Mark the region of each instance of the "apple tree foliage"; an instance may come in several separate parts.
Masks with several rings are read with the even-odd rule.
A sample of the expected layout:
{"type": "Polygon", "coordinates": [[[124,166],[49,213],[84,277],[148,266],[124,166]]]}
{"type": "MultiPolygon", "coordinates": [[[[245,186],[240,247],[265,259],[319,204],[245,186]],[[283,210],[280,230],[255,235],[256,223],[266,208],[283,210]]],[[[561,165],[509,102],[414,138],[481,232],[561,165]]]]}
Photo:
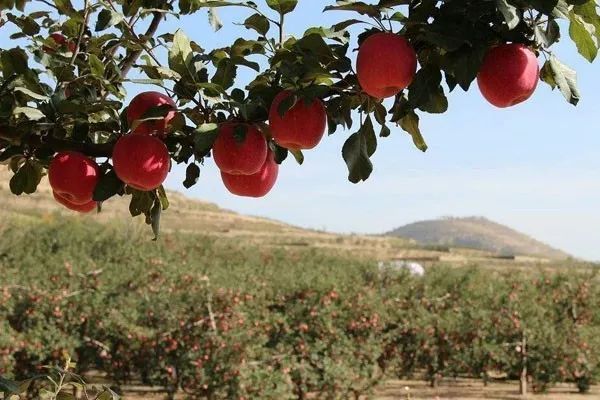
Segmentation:
{"type": "MultiPolygon", "coordinates": [[[[576,105],[580,99],[575,71],[560,61],[552,49],[562,36],[569,36],[582,56],[591,62],[597,57],[600,38],[600,20],[597,0],[452,0],[306,1],[340,17],[334,26],[309,26],[300,38],[287,35],[285,29],[286,16],[296,10],[298,0],[219,1],[205,0],[116,0],[54,1],[0,0],[0,31],[5,45],[17,38],[16,47],[0,49],[0,161],[9,165],[14,173],[10,186],[15,195],[34,193],[56,151],[75,150],[102,161],[102,176],[93,199],[102,202],[116,195],[131,195],[131,215],[143,215],[153,223],[168,203],[163,189],[142,193],[125,187],[113,170],[109,159],[116,140],[131,129],[124,115],[127,96],[125,88],[134,85],[152,85],[177,100],[178,114],[170,125],[166,142],[174,164],[187,164],[186,188],[197,183],[204,158],[209,157],[219,123],[229,120],[254,122],[268,137],[267,114],[274,96],[284,88],[297,93],[279,107],[282,114],[298,100],[322,99],[327,107],[329,134],[351,132],[341,151],[353,184],[367,179],[374,168],[370,159],[381,140],[400,128],[410,134],[416,147],[424,152],[428,148],[418,125],[424,113],[439,114],[448,111],[448,92],[471,89],[487,50],[496,44],[511,42],[527,44],[543,61],[541,80],[560,91],[569,103],[576,105]],[[417,52],[420,67],[411,86],[386,103],[362,93],[353,65],[353,53],[359,43],[375,31],[390,31],[405,36],[417,52]],[[236,7],[246,10],[248,15],[240,22],[248,31],[225,48],[213,48],[180,30],[169,34],[160,30],[164,20],[208,14],[208,22],[216,29],[223,27],[218,15],[236,7]],[[241,69],[253,69],[255,76],[246,86],[238,83],[237,72],[241,69]],[[65,36],[65,43],[59,43],[50,36],[57,32],[65,36]]],[[[161,119],[169,110],[159,106],[145,114],[143,120],[161,119]]],[[[270,142],[279,162],[283,162],[290,152],[270,142]]],[[[303,155],[295,150],[292,157],[302,164],[303,155]]]]}

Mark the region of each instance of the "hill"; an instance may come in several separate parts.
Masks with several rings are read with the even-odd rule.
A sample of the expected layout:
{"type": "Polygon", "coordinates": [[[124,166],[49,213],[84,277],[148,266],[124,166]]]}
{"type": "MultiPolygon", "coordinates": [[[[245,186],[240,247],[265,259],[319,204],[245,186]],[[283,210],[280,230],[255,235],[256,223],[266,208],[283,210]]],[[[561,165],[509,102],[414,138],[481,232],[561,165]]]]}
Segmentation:
{"type": "MultiPolygon", "coordinates": [[[[281,249],[285,251],[324,251],[334,255],[374,261],[399,260],[415,260],[427,266],[441,263],[454,266],[477,265],[492,268],[502,268],[529,269],[540,266],[545,268],[564,267],[567,255],[558,251],[548,251],[549,247],[528,247],[534,251],[524,251],[517,254],[536,254],[536,256],[522,256],[514,258],[499,257],[496,247],[493,251],[479,250],[473,243],[459,242],[450,246],[436,247],[424,245],[411,237],[410,232],[405,233],[406,237],[381,235],[345,235],[301,228],[270,219],[244,215],[223,209],[212,203],[189,198],[178,192],[169,192],[170,207],[161,218],[161,230],[166,241],[171,233],[211,237],[232,245],[252,246],[267,250],[272,249],[281,249]]],[[[130,218],[128,208],[128,198],[114,198],[105,203],[100,214],[78,215],[57,204],[52,197],[50,188],[45,177],[34,195],[17,197],[11,193],[8,186],[11,173],[0,167],[0,228],[10,220],[18,220],[28,224],[73,217],[74,221],[93,221],[128,230],[133,226],[150,240],[152,235],[142,218],[130,218]]],[[[502,239],[508,243],[517,242],[523,238],[510,233],[506,237],[516,237],[514,240],[502,239]]],[[[478,233],[485,234],[485,230],[473,231],[472,241],[476,241],[478,233]]],[[[422,243],[439,243],[433,240],[422,243]]]]}
{"type": "Polygon", "coordinates": [[[469,217],[467,218],[446,218],[413,223],[396,229],[388,233],[388,235],[410,238],[424,245],[430,245],[460,247],[492,252],[501,255],[530,255],[541,256],[552,259],[564,259],[569,258],[568,254],[560,250],[555,249],[522,233],[508,227],[481,217],[469,217]]]}
{"type": "MultiPolygon", "coordinates": [[[[395,257],[406,249],[413,249],[418,245],[410,239],[362,235],[342,235],[326,232],[300,228],[270,219],[244,215],[223,209],[212,203],[189,198],[180,193],[169,191],[170,208],[161,215],[161,232],[165,234],[174,232],[215,237],[221,240],[235,242],[245,245],[253,245],[289,249],[322,249],[356,257],[372,259],[387,259],[395,257]]],[[[79,215],[68,210],[56,203],[53,198],[46,177],[42,180],[37,192],[32,195],[16,196],[10,192],[9,185],[11,173],[0,167],[0,227],[6,216],[33,221],[54,219],[65,216],[77,219],[86,219],[121,227],[137,226],[149,239],[153,236],[141,217],[131,219],[128,209],[128,198],[113,198],[103,204],[102,212],[98,214],[79,215]]]]}

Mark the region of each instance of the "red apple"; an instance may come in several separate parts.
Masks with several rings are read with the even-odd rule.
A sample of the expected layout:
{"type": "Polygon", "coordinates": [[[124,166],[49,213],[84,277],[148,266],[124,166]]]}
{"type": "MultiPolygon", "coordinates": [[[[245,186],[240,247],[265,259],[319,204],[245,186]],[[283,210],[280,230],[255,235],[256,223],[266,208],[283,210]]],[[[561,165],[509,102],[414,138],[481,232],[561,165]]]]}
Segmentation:
{"type": "Polygon", "coordinates": [[[90,200],[89,202],[82,204],[75,204],[53,191],[53,195],[56,201],[64,206],[69,209],[75,211],[83,213],[88,213],[96,209],[97,209],[97,202],[90,200]]]}
{"type": "Polygon", "coordinates": [[[122,181],[133,188],[144,191],[149,191],[158,188],[165,180],[168,174],[170,166],[170,156],[167,148],[161,140],[153,136],[141,135],[127,135],[121,137],[114,146],[112,158],[115,172],[122,181]]]}
{"type": "Polygon", "coordinates": [[[213,146],[213,156],[216,164],[221,171],[228,174],[239,175],[251,175],[257,173],[263,166],[267,156],[267,152],[268,148],[266,140],[259,130],[253,125],[243,123],[227,122],[220,126],[218,135],[213,146]]]}
{"type": "Polygon", "coordinates": [[[68,40],[63,34],[56,32],[49,35],[50,38],[54,41],[56,45],[52,47],[50,46],[43,46],[43,49],[45,52],[50,54],[55,52],[58,49],[60,49],[66,46],[71,53],[75,52],[76,48],[76,44],[72,41],[68,40]]]}
{"type": "Polygon", "coordinates": [[[263,197],[268,194],[275,184],[278,176],[279,166],[275,161],[273,153],[269,151],[268,155],[260,170],[256,173],[251,175],[234,175],[223,172],[221,172],[222,179],[225,186],[231,193],[239,196],[250,197],[263,197]]]}
{"type": "Polygon", "coordinates": [[[48,171],[49,183],[55,193],[66,200],[76,205],[84,205],[92,200],[94,190],[98,182],[100,174],[99,168],[95,161],[80,153],[76,152],[61,152],[54,157],[49,166],[48,171]]]}
{"type": "Polygon", "coordinates": [[[269,123],[273,137],[278,144],[285,148],[294,150],[311,149],[315,147],[321,140],[325,132],[327,121],[327,115],[325,107],[323,103],[320,99],[314,99],[308,106],[303,99],[299,99],[282,117],[279,112],[280,104],[287,98],[292,95],[292,91],[283,91],[276,96],[271,106],[269,116],[269,123]]]}
{"type": "Polygon", "coordinates": [[[536,55],[525,45],[513,43],[500,45],[489,50],[485,57],[477,78],[479,88],[484,97],[494,106],[503,108],[515,105],[524,101],[531,97],[537,86],[540,74],[540,69],[536,55]]]}
{"type": "Polygon", "coordinates": [[[369,36],[361,45],[358,53],[357,64],[357,76],[363,91],[373,97],[381,99],[394,96],[410,85],[414,78],[417,66],[417,56],[409,42],[402,36],[396,34],[380,32],[369,36]]]}
{"type": "Polygon", "coordinates": [[[175,102],[169,97],[161,93],[153,91],[147,91],[139,94],[132,99],[127,110],[127,119],[130,126],[132,126],[136,120],[142,119],[150,109],[161,106],[166,105],[173,109],[166,114],[163,119],[157,120],[153,120],[140,123],[133,131],[134,134],[156,134],[163,137],[166,132],[169,122],[175,117],[177,107],[175,102]]]}

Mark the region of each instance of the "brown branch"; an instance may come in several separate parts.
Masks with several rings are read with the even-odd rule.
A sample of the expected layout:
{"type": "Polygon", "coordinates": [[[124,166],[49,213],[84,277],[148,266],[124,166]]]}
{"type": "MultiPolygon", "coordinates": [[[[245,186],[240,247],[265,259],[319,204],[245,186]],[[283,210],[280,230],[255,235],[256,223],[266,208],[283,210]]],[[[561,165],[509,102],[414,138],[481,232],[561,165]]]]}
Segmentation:
{"type": "Polygon", "coordinates": [[[84,20],[81,27],[76,44],[72,57],[70,61],[70,65],[73,65],[79,53],[85,31],[87,27],[90,15],[90,11],[89,0],[85,0],[84,11],[84,20]]]}
{"type": "Polygon", "coordinates": [[[44,0],[41,0],[39,1],[45,4],[50,7],[55,8],[53,9],[57,10],[59,9],[55,5],[48,1],[44,0]]]}
{"type": "MultiPolygon", "coordinates": [[[[145,34],[143,35],[143,39],[137,36],[129,24],[127,22],[126,25],[132,35],[137,38],[138,42],[143,49],[158,63],[158,62],[152,53],[145,45],[145,41],[146,41],[155,35],[159,25],[162,18],[162,13],[158,12],[153,12],[153,18],[145,34]]],[[[121,65],[121,78],[125,78],[129,71],[140,56],[143,50],[135,50],[128,55],[123,61],[121,65]]]]}
{"type": "Polygon", "coordinates": [[[57,152],[64,151],[76,151],[87,155],[91,157],[111,157],[113,148],[115,143],[113,142],[99,144],[76,142],[68,140],[49,137],[45,137],[34,135],[26,138],[20,143],[29,147],[40,148],[47,147],[57,152]]]}

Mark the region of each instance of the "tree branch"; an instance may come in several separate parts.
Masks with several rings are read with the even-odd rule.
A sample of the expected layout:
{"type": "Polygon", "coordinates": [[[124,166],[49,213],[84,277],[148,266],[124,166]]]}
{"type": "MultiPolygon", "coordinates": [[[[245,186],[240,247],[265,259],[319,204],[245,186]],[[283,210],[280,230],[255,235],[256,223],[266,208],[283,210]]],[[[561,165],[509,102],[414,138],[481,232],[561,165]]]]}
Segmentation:
{"type": "MultiPolygon", "coordinates": [[[[144,39],[139,38],[135,33],[129,24],[126,24],[132,35],[137,38],[139,43],[148,53],[152,57],[156,60],[153,55],[151,51],[146,47],[144,42],[155,35],[159,25],[162,18],[162,13],[158,12],[153,12],[153,18],[145,34],[144,35],[144,39]]],[[[140,56],[143,50],[137,50],[130,53],[123,61],[121,65],[121,78],[125,78],[131,68],[140,56]]]]}
{"type": "Polygon", "coordinates": [[[73,65],[79,53],[85,31],[87,27],[89,19],[90,11],[89,0],[85,0],[84,11],[84,20],[81,27],[76,44],[72,57],[70,61],[70,65],[73,65]]]}
{"type": "Polygon", "coordinates": [[[51,137],[46,137],[35,135],[29,137],[22,141],[22,144],[32,147],[39,148],[48,147],[57,152],[64,151],[76,151],[91,157],[111,157],[115,142],[99,144],[76,142],[68,140],[51,137]]]}

